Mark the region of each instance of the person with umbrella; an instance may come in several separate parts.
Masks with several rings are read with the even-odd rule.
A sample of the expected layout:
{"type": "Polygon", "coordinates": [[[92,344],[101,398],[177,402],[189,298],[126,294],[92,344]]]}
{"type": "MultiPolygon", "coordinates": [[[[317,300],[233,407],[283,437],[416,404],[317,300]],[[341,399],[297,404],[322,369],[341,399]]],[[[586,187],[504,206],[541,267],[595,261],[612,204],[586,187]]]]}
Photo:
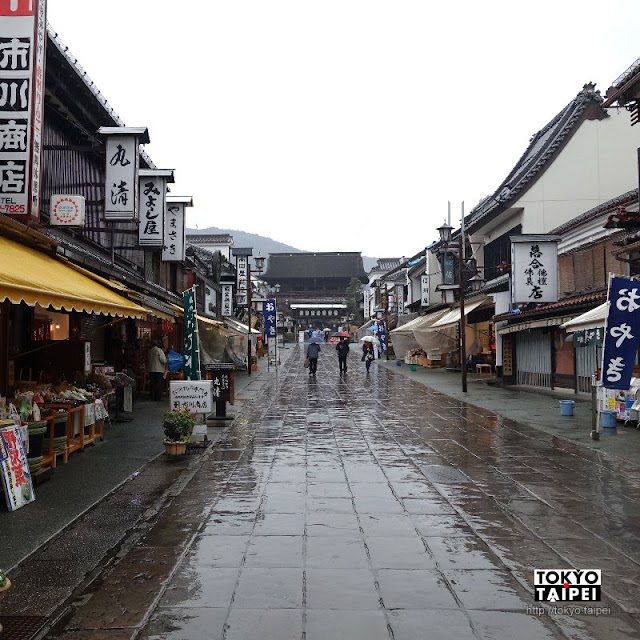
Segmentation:
{"type": "Polygon", "coordinates": [[[366,370],[368,374],[371,364],[375,357],[374,350],[374,342],[378,339],[368,336],[363,339],[363,352],[362,359],[365,363],[366,370]]]}
{"type": "Polygon", "coordinates": [[[320,338],[314,335],[309,341],[306,352],[306,356],[309,361],[309,375],[316,376],[318,356],[320,351],[320,344],[324,341],[320,338]]]}
{"type": "Polygon", "coordinates": [[[339,336],[339,341],[336,345],[336,350],[338,354],[338,358],[339,364],[340,374],[347,373],[347,359],[349,352],[349,344],[348,339],[343,336],[339,336]]]}

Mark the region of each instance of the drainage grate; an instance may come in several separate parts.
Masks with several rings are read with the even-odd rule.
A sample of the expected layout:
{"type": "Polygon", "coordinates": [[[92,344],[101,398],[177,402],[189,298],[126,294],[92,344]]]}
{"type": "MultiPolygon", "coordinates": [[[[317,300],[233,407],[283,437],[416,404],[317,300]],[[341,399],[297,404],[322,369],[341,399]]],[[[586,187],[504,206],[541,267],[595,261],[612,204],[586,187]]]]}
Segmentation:
{"type": "Polygon", "coordinates": [[[0,615],[0,626],[4,629],[0,633],[1,640],[31,640],[39,631],[43,629],[48,621],[48,618],[37,616],[4,616],[0,615]]]}

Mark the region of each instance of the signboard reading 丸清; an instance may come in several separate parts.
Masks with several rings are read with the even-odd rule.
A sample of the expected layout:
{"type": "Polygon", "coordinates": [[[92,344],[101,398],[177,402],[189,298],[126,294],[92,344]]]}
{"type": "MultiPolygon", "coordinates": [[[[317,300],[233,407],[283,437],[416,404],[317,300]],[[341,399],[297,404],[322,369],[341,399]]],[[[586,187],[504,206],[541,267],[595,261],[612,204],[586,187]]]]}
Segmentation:
{"type": "Polygon", "coordinates": [[[138,219],[138,207],[139,145],[149,143],[149,137],[147,127],[100,127],[97,133],[105,138],[105,221],[134,221],[138,219]]]}
{"type": "Polygon", "coordinates": [[[13,511],[35,500],[33,486],[20,427],[0,428],[0,477],[9,511],[13,511]]]}
{"type": "Polygon", "coordinates": [[[175,409],[186,407],[195,413],[209,413],[213,411],[212,392],[212,383],[209,379],[205,381],[187,380],[170,381],[170,408],[175,409]]]}
{"type": "Polygon", "coordinates": [[[513,304],[557,302],[558,298],[558,272],[557,243],[561,237],[554,235],[521,235],[510,236],[511,246],[511,292],[513,304]]]}
{"type": "Polygon", "coordinates": [[[41,159],[46,36],[46,0],[3,0],[0,4],[0,213],[19,218],[31,217],[39,220],[41,159]]]}

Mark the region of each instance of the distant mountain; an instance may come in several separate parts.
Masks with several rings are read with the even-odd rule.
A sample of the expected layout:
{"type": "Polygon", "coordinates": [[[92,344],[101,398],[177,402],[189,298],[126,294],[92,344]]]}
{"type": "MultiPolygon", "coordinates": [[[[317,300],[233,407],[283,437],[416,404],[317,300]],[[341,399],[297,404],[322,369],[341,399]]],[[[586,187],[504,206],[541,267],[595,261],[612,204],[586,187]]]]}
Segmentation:
{"type": "MultiPolygon", "coordinates": [[[[187,234],[209,233],[210,234],[227,234],[233,236],[235,247],[253,247],[253,256],[258,255],[267,256],[271,253],[299,253],[305,251],[260,235],[237,230],[209,227],[205,229],[186,229],[187,234]]],[[[378,259],[363,256],[363,264],[365,272],[368,273],[376,264],[378,259]]]]}

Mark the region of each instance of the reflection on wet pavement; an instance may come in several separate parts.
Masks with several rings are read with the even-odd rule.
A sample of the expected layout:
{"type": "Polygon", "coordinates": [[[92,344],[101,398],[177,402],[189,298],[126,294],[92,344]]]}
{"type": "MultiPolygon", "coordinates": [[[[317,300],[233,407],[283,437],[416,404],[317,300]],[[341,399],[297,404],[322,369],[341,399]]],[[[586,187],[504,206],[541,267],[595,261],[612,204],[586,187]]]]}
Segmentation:
{"type": "MultiPolygon", "coordinates": [[[[562,638],[640,638],[640,526],[640,468],[447,397],[378,366],[367,376],[354,360],[346,377],[339,377],[333,354],[322,352],[317,377],[309,377],[295,353],[275,380],[236,422],[223,446],[212,452],[182,498],[192,501],[178,516],[187,522],[197,513],[203,522],[141,636],[146,639],[276,640],[297,639],[397,640],[491,638],[498,640],[562,638]],[[603,570],[603,606],[611,607],[608,615],[531,615],[533,598],[532,570],[578,567],[603,570]]],[[[147,544],[162,545],[166,538],[151,530],[147,544]]]]}

